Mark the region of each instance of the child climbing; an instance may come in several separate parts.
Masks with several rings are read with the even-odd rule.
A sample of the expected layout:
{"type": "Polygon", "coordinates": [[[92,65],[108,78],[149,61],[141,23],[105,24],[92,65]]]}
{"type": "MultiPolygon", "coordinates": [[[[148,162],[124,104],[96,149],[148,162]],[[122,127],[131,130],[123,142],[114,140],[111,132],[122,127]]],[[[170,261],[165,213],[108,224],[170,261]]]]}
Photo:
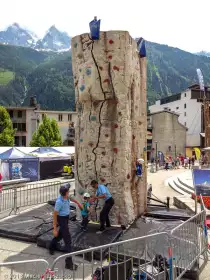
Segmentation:
{"type": "Polygon", "coordinates": [[[143,166],[144,160],[142,159],[138,159],[136,165],[136,174],[138,177],[142,177],[143,168],[142,164],[143,166]]]}
{"type": "Polygon", "coordinates": [[[90,206],[89,199],[90,201],[90,194],[88,193],[84,193],[83,197],[84,199],[83,203],[81,204],[77,201],[76,200],[72,200],[73,202],[77,204],[81,211],[82,219],[81,225],[81,229],[85,232],[87,231],[87,226],[89,221],[89,217],[87,216],[89,216],[90,206]]]}

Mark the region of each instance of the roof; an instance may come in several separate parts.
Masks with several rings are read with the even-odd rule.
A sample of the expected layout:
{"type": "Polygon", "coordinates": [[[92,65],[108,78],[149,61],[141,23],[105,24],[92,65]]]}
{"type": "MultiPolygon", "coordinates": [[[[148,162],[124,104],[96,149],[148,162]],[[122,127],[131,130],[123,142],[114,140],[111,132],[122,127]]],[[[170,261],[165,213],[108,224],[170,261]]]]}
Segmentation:
{"type": "Polygon", "coordinates": [[[38,113],[46,114],[44,113],[48,114],[49,113],[62,114],[77,114],[77,112],[73,111],[57,111],[43,110],[36,110],[37,114],[38,113]]]}
{"type": "Polygon", "coordinates": [[[174,115],[179,116],[179,114],[175,112],[167,110],[162,110],[160,111],[155,112],[151,113],[148,113],[148,116],[156,114],[164,113],[168,113],[174,115]]]}
{"type": "Polygon", "coordinates": [[[24,159],[22,158],[29,159],[33,159],[37,158],[31,155],[26,154],[14,147],[15,148],[10,148],[10,149],[0,154],[0,159],[24,159]]]}

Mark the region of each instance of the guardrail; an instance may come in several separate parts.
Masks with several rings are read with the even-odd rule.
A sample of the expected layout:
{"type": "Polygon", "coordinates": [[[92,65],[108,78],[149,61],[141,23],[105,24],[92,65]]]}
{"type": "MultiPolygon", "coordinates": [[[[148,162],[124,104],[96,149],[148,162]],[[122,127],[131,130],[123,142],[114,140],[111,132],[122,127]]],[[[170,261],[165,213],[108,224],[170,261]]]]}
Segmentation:
{"type": "Polygon", "coordinates": [[[40,182],[23,184],[17,184],[19,185],[5,187],[0,194],[0,214],[1,214],[5,212],[9,212],[9,216],[11,214],[17,214],[18,211],[23,207],[31,206],[45,203],[49,200],[53,200],[54,199],[58,196],[61,183],[60,181],[57,181],[53,182],[43,182],[45,183],[40,182]]]}
{"type": "Polygon", "coordinates": [[[204,256],[204,260],[206,263],[208,259],[206,255],[208,250],[208,239],[207,232],[205,226],[206,214],[205,210],[204,210],[192,217],[175,228],[171,232],[172,243],[171,250],[172,250],[171,255],[172,256],[171,261],[171,265],[173,268],[172,273],[173,271],[173,279],[178,280],[182,278],[184,274],[194,266],[199,259],[202,254],[204,256]]]}

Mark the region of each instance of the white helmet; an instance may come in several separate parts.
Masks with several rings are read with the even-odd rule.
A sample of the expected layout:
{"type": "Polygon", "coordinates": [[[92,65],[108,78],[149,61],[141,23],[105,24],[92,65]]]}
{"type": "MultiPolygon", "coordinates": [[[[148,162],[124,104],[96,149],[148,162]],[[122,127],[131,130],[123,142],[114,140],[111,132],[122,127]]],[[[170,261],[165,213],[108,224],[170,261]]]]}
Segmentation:
{"type": "Polygon", "coordinates": [[[83,196],[87,198],[90,198],[90,194],[88,193],[84,193],[84,195],[83,196]]]}
{"type": "Polygon", "coordinates": [[[137,162],[142,163],[144,163],[144,159],[141,158],[137,160],[137,162]]]}

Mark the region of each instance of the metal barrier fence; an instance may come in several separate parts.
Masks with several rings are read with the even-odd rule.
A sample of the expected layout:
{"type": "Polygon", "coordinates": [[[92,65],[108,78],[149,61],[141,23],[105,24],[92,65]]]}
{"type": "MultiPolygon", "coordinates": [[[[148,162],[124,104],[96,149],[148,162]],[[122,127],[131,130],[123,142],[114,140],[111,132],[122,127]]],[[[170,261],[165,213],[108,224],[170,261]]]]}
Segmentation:
{"type": "Polygon", "coordinates": [[[50,200],[54,199],[58,196],[61,183],[60,181],[56,181],[56,182],[35,183],[31,183],[22,185],[5,187],[4,188],[0,195],[1,195],[0,200],[0,214],[4,213],[9,211],[11,213],[8,214],[17,214],[18,210],[22,207],[32,206],[35,205],[45,203],[50,200]]]}
{"type": "Polygon", "coordinates": [[[50,269],[54,272],[54,277],[51,277],[51,280],[56,278],[63,279],[74,279],[119,280],[137,279],[160,280],[169,280],[170,269],[167,261],[168,257],[169,241],[168,234],[163,232],[141,237],[131,239],[101,246],[63,255],[57,258],[50,269]],[[73,258],[74,263],[78,264],[78,271],[69,271],[65,270],[65,263],[64,259],[70,256],[73,258]]]}
{"type": "Polygon", "coordinates": [[[0,263],[0,279],[3,280],[15,280],[24,279],[22,280],[31,279],[36,280],[45,279],[49,279],[49,278],[52,274],[50,270],[49,269],[49,264],[46,260],[42,259],[32,259],[34,260],[30,260],[18,261],[10,262],[0,263]]]}
{"type": "Polygon", "coordinates": [[[202,254],[207,262],[206,256],[208,249],[208,238],[206,228],[205,229],[206,212],[202,211],[181,224],[175,228],[171,232],[171,264],[173,268],[172,272],[174,277],[172,279],[176,280],[181,279],[186,272],[193,268],[193,267],[199,259],[202,254]]]}

